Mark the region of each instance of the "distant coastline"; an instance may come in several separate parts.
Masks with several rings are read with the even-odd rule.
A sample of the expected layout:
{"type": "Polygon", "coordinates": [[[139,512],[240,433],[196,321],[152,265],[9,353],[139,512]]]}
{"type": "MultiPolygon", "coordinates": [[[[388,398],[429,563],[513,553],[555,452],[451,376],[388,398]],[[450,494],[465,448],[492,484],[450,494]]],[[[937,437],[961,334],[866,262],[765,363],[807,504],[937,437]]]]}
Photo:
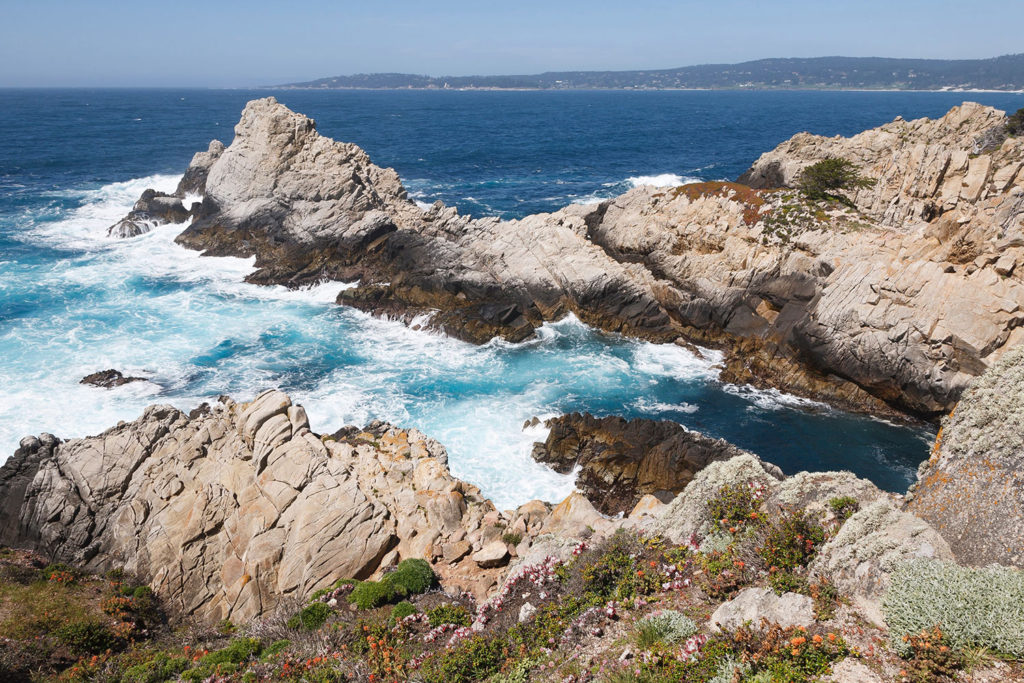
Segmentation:
{"type": "Polygon", "coordinates": [[[618,71],[569,71],[524,75],[433,76],[402,73],[376,73],[339,76],[268,86],[275,89],[416,90],[514,90],[797,90],[1008,92],[1024,92],[1024,57],[1024,53],[987,59],[951,60],[834,57],[766,59],[736,64],[707,64],[668,69],[618,71]]]}

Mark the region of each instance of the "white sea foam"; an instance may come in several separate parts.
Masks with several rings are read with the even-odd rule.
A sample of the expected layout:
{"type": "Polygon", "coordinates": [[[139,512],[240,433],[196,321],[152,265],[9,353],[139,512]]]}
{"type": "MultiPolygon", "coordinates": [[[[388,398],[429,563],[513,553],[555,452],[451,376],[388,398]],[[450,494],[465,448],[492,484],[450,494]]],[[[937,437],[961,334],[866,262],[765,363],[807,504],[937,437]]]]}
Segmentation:
{"type": "Polygon", "coordinates": [[[674,404],[666,403],[641,397],[635,400],[632,405],[637,410],[647,413],[681,413],[692,414],[698,412],[699,406],[685,402],[674,404]]]}
{"type": "Polygon", "coordinates": [[[631,187],[649,186],[658,187],[674,187],[695,182],[701,182],[698,178],[670,173],[661,173],[663,174],[636,176],[627,178],[625,182],[631,187]]]}
{"type": "Polygon", "coordinates": [[[786,409],[793,409],[823,411],[831,410],[830,406],[824,403],[782,392],[774,388],[766,389],[760,389],[747,385],[726,384],[722,387],[724,391],[743,398],[752,404],[747,410],[776,411],[786,409]]]}

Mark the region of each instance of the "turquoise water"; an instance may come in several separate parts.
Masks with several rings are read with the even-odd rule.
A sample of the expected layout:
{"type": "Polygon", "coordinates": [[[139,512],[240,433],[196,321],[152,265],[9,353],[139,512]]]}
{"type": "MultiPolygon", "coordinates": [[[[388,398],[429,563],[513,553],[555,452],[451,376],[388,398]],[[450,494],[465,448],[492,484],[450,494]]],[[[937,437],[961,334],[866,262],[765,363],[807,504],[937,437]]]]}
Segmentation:
{"type": "MultiPolygon", "coordinates": [[[[8,134],[0,139],[0,415],[0,452],[11,453],[23,435],[48,430],[66,438],[98,432],[158,401],[187,409],[224,393],[244,400],[265,387],[280,386],[307,407],[314,430],[326,432],[378,418],[421,429],[448,446],[453,473],[474,482],[504,507],[535,498],[557,500],[571,491],[571,480],[531,462],[530,447],[545,431],[521,428],[525,420],[575,410],[670,419],[749,449],[788,470],[848,468],[890,490],[905,490],[932,437],[931,429],[894,425],[779,394],[718,383],[715,353],[699,358],[676,346],[655,345],[599,334],[570,319],[546,326],[534,341],[513,345],[498,341],[478,347],[336,306],[337,282],[302,291],[246,285],[250,260],[203,258],[172,243],[181,226],[168,226],[131,240],[109,240],[104,230],[125,213],[144,188],[172,189],[191,156],[214,136],[230,143],[231,129],[245,100],[264,93],[229,91],[0,91],[0,122],[8,134]],[[78,385],[81,376],[110,366],[152,380],[107,391],[78,385]]],[[[614,194],[638,183],[735,177],[760,153],[800,129],[849,134],[892,118],[942,114],[959,96],[930,93],[357,93],[286,92],[279,99],[318,119],[322,133],[361,144],[379,164],[394,166],[420,201],[443,200],[473,214],[519,215],[614,194]]],[[[971,95],[1003,108],[1018,108],[1020,95],[971,95]]]]}

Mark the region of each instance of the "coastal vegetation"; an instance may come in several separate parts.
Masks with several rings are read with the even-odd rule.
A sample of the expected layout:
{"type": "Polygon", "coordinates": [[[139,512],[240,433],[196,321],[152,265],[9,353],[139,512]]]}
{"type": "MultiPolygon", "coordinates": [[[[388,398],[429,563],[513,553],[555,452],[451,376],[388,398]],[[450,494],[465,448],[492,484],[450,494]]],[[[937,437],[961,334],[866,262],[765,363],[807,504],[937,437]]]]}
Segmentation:
{"type": "Polygon", "coordinates": [[[181,615],[165,615],[156,596],[117,570],[99,577],[66,565],[46,565],[30,552],[0,551],[2,633],[0,676],[4,680],[126,683],[300,681],[320,683],[347,681],[450,683],[538,681],[628,683],[664,681],[703,683],[817,681],[844,660],[862,671],[897,671],[900,681],[952,681],[969,667],[986,665],[993,657],[1024,658],[1024,578],[1017,570],[973,570],[921,558],[896,569],[884,608],[890,633],[864,623],[827,578],[807,571],[819,548],[837,535],[858,501],[838,496],[817,513],[768,503],[765,487],[755,482],[722,484],[706,503],[708,538],[679,544],[661,536],[622,529],[604,540],[579,542],[565,560],[549,556],[538,563],[516,566],[498,592],[485,601],[445,588],[426,560],[406,559],[376,581],[343,580],[315,593],[289,617],[285,612],[237,625],[225,620],[215,628],[195,625],[181,615]],[[766,588],[779,598],[761,598],[761,620],[746,617],[741,606],[766,588]],[[396,603],[360,597],[379,593],[406,598],[396,603]]]}
{"type": "Polygon", "coordinates": [[[849,200],[843,193],[847,191],[863,188],[869,188],[875,184],[875,180],[862,176],[857,168],[853,163],[846,159],[835,157],[830,157],[817,162],[805,168],[798,177],[797,186],[809,199],[833,199],[849,204],[849,200]]]}

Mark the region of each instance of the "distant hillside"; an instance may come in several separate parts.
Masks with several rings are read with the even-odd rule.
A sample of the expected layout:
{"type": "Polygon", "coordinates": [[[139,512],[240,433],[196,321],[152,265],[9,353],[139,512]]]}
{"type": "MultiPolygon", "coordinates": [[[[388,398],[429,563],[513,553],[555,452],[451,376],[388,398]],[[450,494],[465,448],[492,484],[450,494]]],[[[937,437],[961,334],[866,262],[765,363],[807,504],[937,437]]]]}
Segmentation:
{"type": "Polygon", "coordinates": [[[657,89],[879,89],[923,90],[956,89],[1024,90],[1024,53],[987,59],[969,60],[947,60],[838,57],[767,59],[728,65],[712,64],[660,70],[626,71],[584,71],[550,72],[533,75],[438,77],[392,73],[361,74],[320,79],[277,86],[288,88],[361,89],[657,89]]]}

